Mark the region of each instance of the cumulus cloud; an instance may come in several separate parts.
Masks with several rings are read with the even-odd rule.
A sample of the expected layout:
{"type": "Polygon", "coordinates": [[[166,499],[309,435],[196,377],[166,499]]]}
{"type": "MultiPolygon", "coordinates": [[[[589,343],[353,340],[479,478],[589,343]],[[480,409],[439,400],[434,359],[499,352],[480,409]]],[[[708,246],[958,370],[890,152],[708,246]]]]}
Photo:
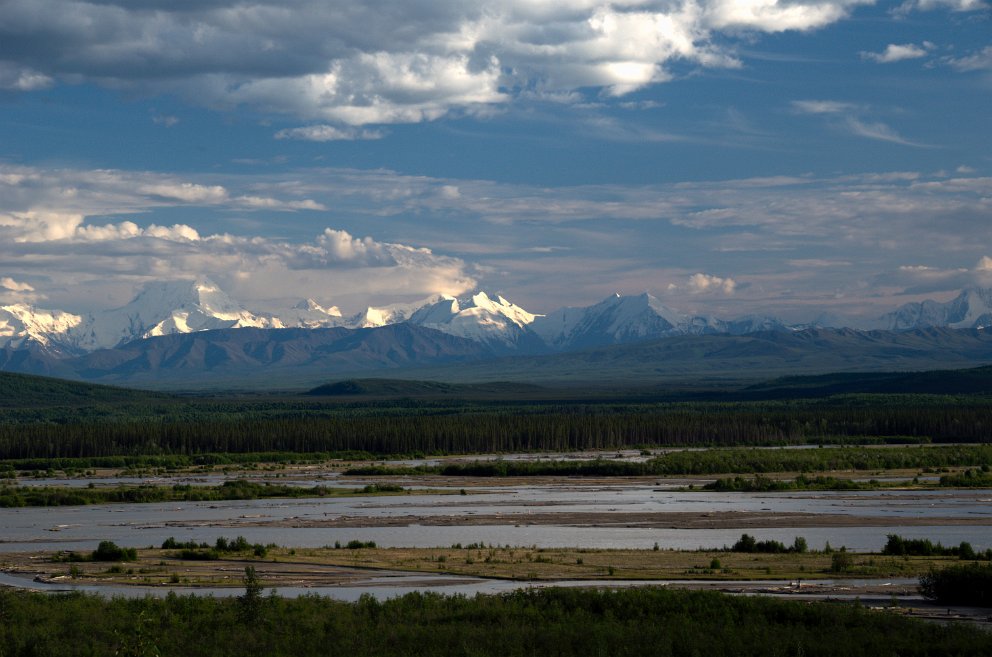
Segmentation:
{"type": "Polygon", "coordinates": [[[23,92],[34,91],[47,88],[53,85],[53,79],[28,67],[18,65],[10,62],[0,61],[0,90],[23,92]]]}
{"type": "MultiPolygon", "coordinates": [[[[336,127],[432,120],[453,112],[478,112],[535,93],[565,98],[590,87],[616,97],[672,78],[668,68],[676,61],[702,67],[739,67],[733,42],[756,34],[815,30],[844,19],[856,6],[871,4],[871,0],[811,0],[744,2],[736,0],[618,0],[608,3],[579,0],[534,3],[517,0],[389,0],[370,3],[305,0],[217,0],[199,3],[56,0],[0,3],[0,87],[27,90],[51,85],[55,80],[91,81],[121,89],[180,94],[195,102],[221,109],[245,104],[266,111],[327,122],[336,127]]],[[[341,134],[318,125],[286,131],[283,138],[339,140],[341,134]]]]}
{"type": "Polygon", "coordinates": [[[911,44],[889,44],[884,51],[880,53],[868,52],[861,52],[861,57],[867,60],[874,61],[878,63],[891,63],[911,59],[918,59],[926,56],[935,48],[934,44],[928,41],[924,41],[921,45],[911,44]]]}
{"type": "Polygon", "coordinates": [[[992,286],[992,257],[982,255],[973,266],[951,267],[917,264],[903,265],[879,275],[873,280],[873,284],[881,288],[888,287],[903,295],[926,294],[957,291],[963,288],[973,286],[987,287],[992,286]]]}
{"type": "Polygon", "coordinates": [[[9,277],[2,277],[0,280],[0,287],[2,287],[6,290],[14,292],[33,292],[35,288],[26,283],[19,282],[9,277]]]}
{"type": "Polygon", "coordinates": [[[0,165],[0,194],[6,202],[0,217],[0,272],[18,282],[26,281],[49,296],[48,305],[76,312],[111,304],[96,291],[122,289],[113,303],[126,303],[134,286],[149,279],[206,274],[244,301],[293,295],[312,296],[354,311],[371,301],[383,303],[441,292],[456,294],[472,289],[477,280],[507,290],[512,299],[526,290],[535,310],[552,311],[564,290],[573,296],[568,302],[587,303],[612,289],[646,289],[652,280],[676,281],[672,293],[687,304],[699,302],[756,312],[755,297],[789,305],[833,296],[839,289],[852,299],[862,290],[955,289],[991,278],[986,217],[992,215],[992,179],[976,171],[932,174],[900,170],[825,178],[807,175],[640,185],[578,185],[558,187],[407,175],[384,170],[312,169],[258,177],[248,174],[212,179],[137,172],[48,169],[0,165]],[[291,215],[291,203],[305,200],[334,209],[334,220],[313,214],[291,215]],[[206,222],[233,215],[230,235],[206,222]],[[169,222],[177,209],[185,209],[190,219],[169,222]]]}
{"type": "MultiPolygon", "coordinates": [[[[48,295],[59,307],[79,311],[92,310],[93,292],[87,288],[126,288],[114,302],[123,304],[133,289],[145,281],[202,275],[209,276],[247,300],[292,296],[333,298],[340,305],[357,307],[374,297],[423,296],[435,293],[459,294],[475,287],[476,281],[463,259],[434,254],[431,250],[351,235],[347,231],[329,228],[309,242],[293,242],[254,236],[241,237],[228,234],[203,235],[187,225],[153,226],[143,229],[126,222],[82,229],[77,239],[0,245],[0,263],[14,267],[21,273],[47,277],[58,293],[48,295]]],[[[14,280],[4,278],[3,287],[9,291],[33,292],[14,280]]],[[[103,298],[103,306],[114,305],[103,298]]]]}
{"type": "MultiPolygon", "coordinates": [[[[311,198],[280,195],[234,194],[223,185],[192,182],[166,174],[112,170],[49,169],[0,164],[0,196],[5,200],[0,212],[0,237],[15,242],[45,241],[63,239],[119,239],[141,233],[135,224],[126,222],[106,226],[84,225],[86,217],[141,213],[155,208],[178,207],[200,207],[238,209],[245,211],[264,210],[289,212],[303,210],[325,210],[325,206],[311,198]]],[[[153,226],[145,230],[159,230],[153,226]]]]}
{"type": "Polygon", "coordinates": [[[354,237],[344,230],[336,230],[328,228],[317,239],[318,250],[312,252],[320,257],[320,263],[325,266],[330,262],[343,263],[359,263],[368,266],[393,265],[397,262],[390,253],[390,248],[386,245],[375,242],[371,237],[359,238],[354,237]]]}
{"type": "Polygon", "coordinates": [[[27,283],[18,281],[13,278],[8,276],[0,277],[0,304],[33,304],[45,298],[44,295],[36,291],[34,286],[27,283]]]}
{"type": "Polygon", "coordinates": [[[692,294],[719,293],[725,295],[733,295],[737,287],[736,281],[729,277],[720,277],[703,273],[695,273],[689,277],[687,281],[682,285],[672,284],[668,284],[668,291],[673,292],[682,290],[692,294]]]}
{"type": "Polygon", "coordinates": [[[332,290],[337,302],[359,304],[373,298],[428,295],[435,293],[461,293],[476,286],[469,266],[462,259],[435,254],[429,249],[353,235],[343,229],[327,228],[313,240],[295,241],[264,236],[205,232],[185,223],[140,225],[130,217],[159,208],[203,208],[287,212],[325,208],[323,204],[295,193],[292,185],[276,185],[255,194],[239,193],[256,185],[235,180],[223,185],[143,172],[46,169],[0,165],[0,193],[7,205],[0,213],[0,267],[11,274],[0,278],[0,300],[28,300],[42,298],[25,280],[47,279],[44,291],[55,307],[84,311],[109,304],[107,298],[94,298],[95,290],[119,290],[115,303],[125,303],[135,287],[148,280],[207,274],[250,301],[266,294],[282,297],[288,295],[327,297],[332,290]]]}

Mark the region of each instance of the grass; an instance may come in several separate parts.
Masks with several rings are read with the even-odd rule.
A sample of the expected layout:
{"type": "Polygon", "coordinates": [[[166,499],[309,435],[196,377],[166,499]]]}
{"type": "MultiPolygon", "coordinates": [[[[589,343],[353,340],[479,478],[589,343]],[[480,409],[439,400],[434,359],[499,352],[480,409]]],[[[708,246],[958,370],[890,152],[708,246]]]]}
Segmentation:
{"type": "MultiPolygon", "coordinates": [[[[470,546],[439,548],[270,548],[263,559],[249,552],[223,555],[215,561],[183,561],[178,550],[138,549],[138,560],[118,569],[105,563],[86,562],[71,564],[73,580],[120,584],[205,586],[240,586],[245,564],[255,565],[264,586],[329,584],[338,574],[327,570],[327,566],[456,575],[514,580],[809,580],[847,578],[914,578],[933,569],[961,562],[955,557],[899,557],[850,552],[850,566],[842,572],[833,571],[834,555],[820,552],[775,554],[738,553],[721,551],[631,550],[470,546]]],[[[61,555],[11,554],[4,568],[56,577],[67,577],[70,572],[61,555]]]]}
{"type": "Polygon", "coordinates": [[[306,487],[259,483],[242,480],[233,480],[217,486],[194,486],[190,485],[156,486],[152,485],[79,488],[48,486],[17,487],[0,485],[0,507],[41,507],[123,503],[132,504],[145,503],[244,500],[279,498],[313,498],[426,494],[457,494],[453,489],[411,491],[394,484],[370,484],[360,488],[342,488],[318,486],[306,487]]]}

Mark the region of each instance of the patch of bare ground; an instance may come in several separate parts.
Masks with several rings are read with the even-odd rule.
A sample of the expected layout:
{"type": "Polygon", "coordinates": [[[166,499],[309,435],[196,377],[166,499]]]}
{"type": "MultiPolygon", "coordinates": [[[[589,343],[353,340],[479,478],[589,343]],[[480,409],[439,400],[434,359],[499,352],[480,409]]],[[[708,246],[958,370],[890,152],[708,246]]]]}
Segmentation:
{"type": "Polygon", "coordinates": [[[383,517],[352,516],[346,515],[316,519],[295,518],[283,520],[249,522],[239,522],[239,526],[270,526],[299,528],[322,527],[390,527],[415,525],[432,526],[541,525],[587,527],[662,528],[679,529],[721,529],[845,527],[931,526],[950,525],[983,526],[992,525],[992,517],[962,517],[958,518],[861,516],[856,515],[774,512],[721,512],[699,513],[664,512],[556,512],[430,515],[407,515],[383,517]]]}

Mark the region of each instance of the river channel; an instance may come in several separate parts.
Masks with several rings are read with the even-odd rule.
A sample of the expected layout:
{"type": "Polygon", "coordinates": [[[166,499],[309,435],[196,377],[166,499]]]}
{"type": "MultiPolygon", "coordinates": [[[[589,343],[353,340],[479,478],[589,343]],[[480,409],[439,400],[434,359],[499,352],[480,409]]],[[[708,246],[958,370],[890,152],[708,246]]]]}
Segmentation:
{"type": "Polygon", "coordinates": [[[409,492],[405,495],[151,504],[121,504],[68,507],[0,509],[0,553],[15,551],[92,550],[100,540],[111,540],[123,546],[158,546],[168,537],[212,543],[219,536],[244,536],[249,542],[304,547],[318,547],[351,540],[374,541],[381,547],[431,547],[472,543],[540,547],[651,548],[656,542],[663,549],[719,548],[734,543],[744,531],[760,538],[790,543],[796,535],[805,537],[812,549],[824,548],[825,544],[857,551],[880,551],[888,534],[930,539],[951,546],[967,540],[977,548],[992,547],[992,490],[885,490],[830,492],[730,493],[670,490],[648,480],[586,483],[578,479],[561,479],[538,484],[495,485],[492,480],[459,481],[466,495],[409,492]],[[729,515],[711,528],[696,521],[729,515]],[[798,514],[803,522],[797,525],[791,517],[798,514]]]}

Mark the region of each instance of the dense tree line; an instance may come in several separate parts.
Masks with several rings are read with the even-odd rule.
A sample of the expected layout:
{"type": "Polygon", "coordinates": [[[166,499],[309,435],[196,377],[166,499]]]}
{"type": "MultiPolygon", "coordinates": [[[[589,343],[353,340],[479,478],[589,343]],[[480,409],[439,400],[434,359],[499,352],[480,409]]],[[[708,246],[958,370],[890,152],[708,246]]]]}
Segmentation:
{"type": "Polygon", "coordinates": [[[0,459],[69,458],[135,455],[276,452],[304,453],[362,451],[378,455],[424,453],[511,452],[546,450],[613,449],[636,446],[756,445],[877,440],[952,442],[986,442],[992,440],[992,405],[977,398],[943,398],[945,405],[920,397],[899,398],[860,396],[842,400],[773,402],[620,404],[616,403],[564,403],[448,404],[430,403],[337,405],[308,402],[195,401],[164,404],[136,404],[111,411],[98,407],[3,409],[0,413],[0,459]]]}
{"type": "Polygon", "coordinates": [[[405,655],[639,655],[775,656],[988,655],[989,634],[970,627],[947,627],[869,611],[856,604],[803,603],[752,597],[732,597],[714,593],[649,589],[610,591],[555,589],[470,598],[413,593],[384,603],[368,596],[353,604],[312,596],[289,599],[263,595],[263,585],[252,572],[246,575],[245,594],[233,599],[171,595],[164,599],[105,599],[77,594],[52,596],[0,590],[0,655],[172,655],[221,657],[243,655],[346,655],[350,657],[405,655]]]}
{"type": "Polygon", "coordinates": [[[934,543],[928,539],[907,539],[895,534],[889,534],[881,554],[892,556],[955,556],[962,560],[987,560],[992,561],[992,547],[982,552],[977,552],[969,542],[963,541],[957,546],[944,547],[940,542],[934,543]]]}
{"type": "Polygon", "coordinates": [[[792,480],[776,479],[766,477],[759,475],[753,478],[738,476],[719,479],[703,486],[703,489],[721,492],[760,492],[802,490],[863,490],[877,487],[877,483],[863,482],[826,476],[819,476],[813,477],[801,475],[792,480]]]}
{"type": "MultiPolygon", "coordinates": [[[[699,475],[733,473],[807,472],[831,470],[875,470],[900,468],[929,469],[957,466],[992,466],[992,445],[928,446],[877,448],[860,446],[807,449],[743,449],[739,448],[675,451],[641,462],[601,459],[588,461],[568,460],[542,460],[530,461],[492,460],[445,464],[437,466],[397,467],[378,465],[358,467],[347,470],[344,474],[360,476],[434,474],[453,476],[497,477],[514,476],[630,476],[699,475]]],[[[848,483],[830,478],[801,476],[789,483],[768,479],[729,478],[718,481],[713,488],[719,490],[783,490],[803,488],[859,488],[858,482],[848,483]]]]}

